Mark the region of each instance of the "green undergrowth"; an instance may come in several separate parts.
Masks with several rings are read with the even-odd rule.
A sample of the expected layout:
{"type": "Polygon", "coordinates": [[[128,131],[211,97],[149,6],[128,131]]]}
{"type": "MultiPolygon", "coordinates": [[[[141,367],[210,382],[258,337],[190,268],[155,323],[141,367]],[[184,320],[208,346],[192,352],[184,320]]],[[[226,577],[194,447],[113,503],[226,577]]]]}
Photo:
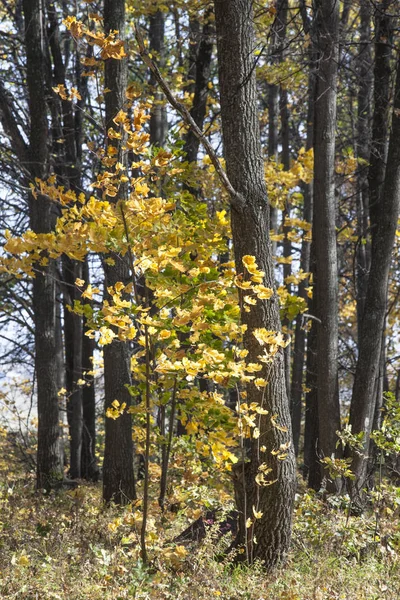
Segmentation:
{"type": "Polygon", "coordinates": [[[400,533],[399,520],[400,488],[382,486],[366,515],[359,517],[350,516],[346,497],[323,500],[313,493],[305,491],[297,496],[292,550],[286,566],[267,578],[261,565],[233,567],[224,552],[232,540],[227,536],[221,540],[217,535],[218,525],[210,527],[206,540],[200,543],[175,544],[170,541],[191,522],[198,512],[181,510],[178,514],[161,515],[153,505],[148,542],[151,565],[145,569],[140,560],[138,538],[140,526],[140,511],[134,507],[106,507],[101,503],[101,486],[84,484],[75,490],[57,492],[46,496],[34,491],[33,479],[26,479],[4,483],[0,486],[0,599],[44,600],[57,599],[80,600],[159,599],[190,600],[220,598],[226,600],[246,599],[251,600],[351,600],[398,600],[400,596],[400,533]]]}

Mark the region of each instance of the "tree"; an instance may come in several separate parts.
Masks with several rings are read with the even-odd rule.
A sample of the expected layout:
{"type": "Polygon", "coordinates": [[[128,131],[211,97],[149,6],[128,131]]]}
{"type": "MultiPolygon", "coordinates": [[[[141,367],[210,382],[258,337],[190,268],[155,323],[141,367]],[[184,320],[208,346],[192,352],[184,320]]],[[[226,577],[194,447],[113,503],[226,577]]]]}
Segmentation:
{"type": "MultiPolygon", "coordinates": [[[[105,445],[103,469],[103,500],[125,504],[136,497],[135,482],[133,466],[132,417],[127,410],[118,420],[105,419],[105,445]]],[[[129,342],[116,341],[106,347],[104,351],[105,407],[106,412],[115,400],[129,407],[132,401],[128,387],[132,382],[131,374],[129,342]]],[[[110,90],[105,96],[105,117],[107,130],[112,126],[113,120],[124,107],[126,102],[127,65],[125,57],[120,60],[109,58],[105,63],[105,87],[110,90]]],[[[105,277],[105,290],[119,282],[127,284],[130,276],[127,260],[116,253],[111,253],[109,257],[103,257],[105,277]]],[[[106,32],[118,31],[122,41],[124,39],[125,27],[125,0],[104,0],[104,27],[106,32]]],[[[118,140],[108,140],[116,149],[118,161],[126,167],[126,154],[118,140]]],[[[114,201],[126,198],[126,185],[122,185],[114,201]]]]}
{"type": "MultiPolygon", "coordinates": [[[[362,489],[366,485],[367,461],[370,445],[370,436],[373,424],[376,398],[376,381],[378,377],[381,357],[381,345],[387,305],[387,292],[390,267],[400,206],[400,151],[398,140],[400,133],[400,60],[398,59],[392,123],[383,186],[379,197],[375,193],[371,196],[378,205],[371,206],[371,262],[359,343],[359,352],[353,390],[350,414],[350,423],[353,435],[363,434],[363,452],[354,451],[352,465],[356,478],[352,490],[355,503],[359,503],[362,489]]],[[[379,37],[383,32],[378,30],[377,42],[386,45],[386,41],[379,37]]]]}
{"type": "MultiPolygon", "coordinates": [[[[33,282],[33,303],[35,330],[35,359],[37,384],[38,424],[37,487],[47,489],[62,477],[57,376],[56,323],[56,262],[50,259],[40,266],[33,282]]],[[[42,8],[40,0],[25,0],[23,4],[27,68],[27,83],[29,99],[30,127],[29,146],[26,150],[26,160],[31,178],[43,178],[48,175],[50,159],[48,141],[49,136],[47,106],[48,85],[45,79],[47,70],[43,42],[45,38],[42,16],[42,8]]],[[[34,198],[31,192],[29,200],[30,224],[33,231],[39,233],[48,233],[53,229],[55,217],[52,203],[46,197],[40,196],[34,198]]],[[[22,144],[21,136],[15,132],[15,142],[22,144]]]]}
{"type": "Polygon", "coordinates": [[[317,333],[317,350],[316,359],[319,426],[318,443],[320,451],[325,456],[331,457],[337,454],[337,438],[336,433],[340,428],[340,412],[338,388],[338,293],[336,234],[336,205],[334,180],[335,166],[335,138],[339,18],[339,3],[335,0],[323,1],[317,0],[314,5],[315,9],[315,37],[314,42],[318,56],[317,62],[314,136],[314,199],[313,242],[315,249],[315,312],[319,322],[317,333]]]}
{"type": "MultiPolygon", "coordinates": [[[[231,202],[232,234],[237,275],[242,273],[247,256],[252,256],[264,274],[265,286],[274,289],[274,277],[270,243],[268,238],[269,226],[269,209],[265,184],[263,160],[261,150],[253,54],[254,40],[252,2],[248,0],[215,0],[215,9],[219,72],[222,128],[227,174],[232,185],[231,202]]],[[[235,467],[235,493],[240,513],[238,543],[245,544],[247,560],[262,559],[269,570],[285,557],[290,545],[292,511],[295,488],[295,463],[291,435],[290,417],[285,382],[284,356],[281,348],[270,365],[264,367],[263,374],[269,382],[264,391],[253,384],[248,385],[247,404],[254,402],[268,413],[261,416],[259,429],[262,443],[266,447],[265,454],[260,452],[260,438],[250,440],[249,460],[235,467]],[[261,471],[264,463],[271,472],[272,485],[259,485],[261,471]],[[287,457],[280,462],[270,452],[283,446],[287,447],[287,457]],[[249,527],[247,520],[254,517],[253,510],[259,515],[249,527]],[[270,417],[276,417],[279,427],[273,425],[270,417]]],[[[259,330],[280,332],[280,320],[278,300],[275,294],[271,299],[259,301],[248,313],[245,308],[244,291],[239,289],[242,323],[248,326],[243,339],[249,362],[258,362],[262,349],[254,334],[259,330]]]]}

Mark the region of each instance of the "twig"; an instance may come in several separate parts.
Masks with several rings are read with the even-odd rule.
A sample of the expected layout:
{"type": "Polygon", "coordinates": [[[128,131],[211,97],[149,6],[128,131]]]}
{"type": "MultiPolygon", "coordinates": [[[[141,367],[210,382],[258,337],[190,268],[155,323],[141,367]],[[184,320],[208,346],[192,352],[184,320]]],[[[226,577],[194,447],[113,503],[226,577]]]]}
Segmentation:
{"type": "Polygon", "coordinates": [[[135,26],[136,37],[139,47],[139,53],[143,61],[150,69],[171,105],[175,108],[203,146],[209,157],[220,179],[223,186],[230,195],[231,204],[234,209],[239,212],[243,212],[246,202],[242,195],[235,190],[222,166],[220,161],[210,143],[198,126],[187,109],[174,95],[157,66],[151,58],[148,51],[145,46],[142,34],[138,25],[135,26]]]}

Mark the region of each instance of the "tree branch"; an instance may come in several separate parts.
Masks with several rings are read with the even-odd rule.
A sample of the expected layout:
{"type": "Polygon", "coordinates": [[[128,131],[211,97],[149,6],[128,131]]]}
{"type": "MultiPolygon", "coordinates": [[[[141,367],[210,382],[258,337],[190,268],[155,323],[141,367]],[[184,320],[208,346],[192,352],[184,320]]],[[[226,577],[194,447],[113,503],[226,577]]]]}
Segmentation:
{"type": "Polygon", "coordinates": [[[6,134],[10,139],[13,151],[14,151],[23,167],[28,163],[28,147],[21,134],[19,129],[11,107],[9,98],[5,88],[1,80],[0,81],[0,120],[6,134]]]}
{"type": "Polygon", "coordinates": [[[199,128],[188,110],[174,95],[157,66],[151,58],[148,51],[145,46],[142,34],[138,25],[135,26],[136,37],[139,47],[139,53],[143,61],[150,69],[169,102],[181,116],[190,129],[200,142],[208,155],[217,173],[224,188],[229,194],[232,207],[238,212],[242,212],[245,206],[245,198],[235,190],[230,182],[226,173],[223,168],[219,159],[210,143],[203,133],[199,128]]]}

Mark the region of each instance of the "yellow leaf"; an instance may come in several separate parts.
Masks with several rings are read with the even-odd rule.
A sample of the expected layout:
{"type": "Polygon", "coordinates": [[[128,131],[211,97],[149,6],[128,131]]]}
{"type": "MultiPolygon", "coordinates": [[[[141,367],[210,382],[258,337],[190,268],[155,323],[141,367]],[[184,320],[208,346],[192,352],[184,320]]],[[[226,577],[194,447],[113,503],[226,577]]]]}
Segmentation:
{"type": "Polygon", "coordinates": [[[30,563],[29,556],[24,553],[22,553],[18,559],[18,565],[23,566],[28,566],[30,563]]]}
{"type": "Polygon", "coordinates": [[[259,511],[256,511],[256,509],[254,505],[252,508],[255,519],[261,519],[263,515],[263,512],[259,511]]]}

